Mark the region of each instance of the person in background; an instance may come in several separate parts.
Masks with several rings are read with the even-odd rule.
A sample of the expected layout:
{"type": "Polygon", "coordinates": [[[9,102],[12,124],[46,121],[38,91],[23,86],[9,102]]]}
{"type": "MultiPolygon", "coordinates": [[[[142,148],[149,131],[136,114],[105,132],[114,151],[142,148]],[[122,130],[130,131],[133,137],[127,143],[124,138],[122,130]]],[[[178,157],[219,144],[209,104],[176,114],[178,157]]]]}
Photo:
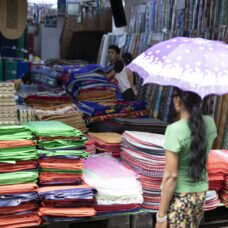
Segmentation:
{"type": "Polygon", "coordinates": [[[22,84],[24,84],[28,85],[32,84],[32,78],[31,73],[27,73],[20,78],[22,79],[18,79],[14,81],[14,84],[16,92],[17,92],[19,91],[22,84]]]}
{"type": "Polygon", "coordinates": [[[157,219],[156,228],[164,228],[168,227],[172,228],[183,227],[195,228],[198,227],[202,217],[204,209],[204,204],[206,192],[208,189],[208,178],[206,165],[207,163],[208,153],[212,146],[214,140],[217,136],[217,130],[213,118],[206,116],[202,116],[201,107],[202,100],[197,94],[190,92],[185,92],[175,88],[174,97],[174,103],[175,109],[180,115],[180,120],[168,126],[166,130],[164,147],[166,155],[166,161],[165,170],[161,187],[162,189],[160,206],[157,215],[157,219]]]}
{"type": "Polygon", "coordinates": [[[114,67],[115,62],[118,60],[119,60],[120,56],[120,48],[116,45],[110,45],[108,49],[108,58],[109,64],[106,69],[106,70],[108,73],[112,71],[114,67]]]}
{"type": "MultiPolygon", "coordinates": [[[[128,78],[130,85],[133,91],[135,96],[137,95],[137,91],[135,85],[135,73],[131,71],[131,70],[127,68],[126,71],[127,69],[128,78]]],[[[122,59],[124,61],[124,65],[126,66],[129,65],[132,61],[132,57],[131,53],[126,53],[128,52],[124,53],[123,52],[122,59]]]]}

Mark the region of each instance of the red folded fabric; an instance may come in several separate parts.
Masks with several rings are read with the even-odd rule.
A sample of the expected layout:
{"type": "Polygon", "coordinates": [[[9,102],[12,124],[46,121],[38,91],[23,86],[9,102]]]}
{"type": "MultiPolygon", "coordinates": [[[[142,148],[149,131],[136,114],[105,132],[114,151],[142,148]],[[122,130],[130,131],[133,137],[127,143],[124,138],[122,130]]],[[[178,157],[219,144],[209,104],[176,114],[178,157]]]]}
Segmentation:
{"type": "Polygon", "coordinates": [[[46,169],[53,169],[70,170],[83,170],[83,162],[81,160],[69,159],[63,159],[53,158],[49,158],[47,159],[40,159],[39,162],[40,167],[46,169]]]}
{"type": "Polygon", "coordinates": [[[63,208],[80,207],[90,207],[94,205],[95,201],[96,200],[42,200],[41,205],[44,207],[48,207],[63,208]]]}
{"type": "Polygon", "coordinates": [[[96,211],[92,208],[58,208],[46,207],[42,207],[40,208],[39,209],[39,215],[42,216],[52,216],[69,217],[76,217],[74,218],[88,217],[95,216],[96,215],[96,211]]]}
{"type": "Polygon", "coordinates": [[[106,212],[121,211],[131,210],[139,208],[139,205],[137,204],[127,204],[125,205],[95,205],[93,206],[96,211],[99,212],[106,212]]]}
{"type": "Polygon", "coordinates": [[[38,186],[34,183],[28,183],[26,184],[7,185],[4,185],[0,186],[0,193],[1,195],[14,194],[23,193],[32,192],[36,192],[38,190],[38,186]]]}
{"type": "Polygon", "coordinates": [[[65,186],[54,186],[40,187],[38,190],[39,194],[40,193],[51,191],[59,190],[63,190],[66,189],[64,190],[78,188],[78,189],[83,188],[91,188],[90,186],[86,184],[81,184],[83,185],[79,185],[65,186]]]}
{"type": "Polygon", "coordinates": [[[18,206],[2,207],[0,207],[0,215],[9,215],[21,212],[29,211],[30,210],[34,210],[38,208],[38,205],[36,203],[32,202],[27,202],[29,203],[24,203],[18,206]]]}
{"type": "Polygon", "coordinates": [[[38,162],[36,161],[18,161],[14,164],[5,163],[1,163],[0,168],[0,173],[4,173],[20,171],[25,170],[36,169],[38,164],[38,162]]]}
{"type": "Polygon", "coordinates": [[[9,228],[29,227],[34,226],[39,226],[41,222],[41,220],[37,213],[36,212],[26,215],[16,215],[18,214],[10,215],[0,216],[0,227],[9,228]]]}
{"type": "Polygon", "coordinates": [[[10,148],[23,147],[34,146],[36,145],[34,141],[30,140],[14,140],[12,141],[0,141],[0,148],[10,148]]]}
{"type": "Polygon", "coordinates": [[[53,182],[57,182],[59,183],[61,182],[67,184],[74,184],[76,182],[81,182],[82,184],[82,175],[80,174],[69,174],[50,172],[41,172],[39,176],[40,182],[42,184],[49,184],[53,182]]]}

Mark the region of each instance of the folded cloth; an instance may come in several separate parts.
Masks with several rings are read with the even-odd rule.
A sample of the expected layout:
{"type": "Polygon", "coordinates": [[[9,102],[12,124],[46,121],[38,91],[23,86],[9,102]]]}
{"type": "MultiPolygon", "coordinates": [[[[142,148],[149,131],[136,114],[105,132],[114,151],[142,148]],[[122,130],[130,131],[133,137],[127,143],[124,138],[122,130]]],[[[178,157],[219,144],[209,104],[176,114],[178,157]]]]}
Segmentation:
{"type": "Polygon", "coordinates": [[[75,199],[93,199],[94,197],[95,190],[91,187],[86,184],[82,184],[84,185],[74,186],[56,186],[42,187],[38,189],[38,193],[42,201],[43,200],[56,200],[75,199]]]}
{"type": "Polygon", "coordinates": [[[42,216],[55,216],[72,217],[80,217],[78,218],[85,217],[89,217],[94,216],[96,215],[96,211],[92,208],[57,208],[45,207],[41,207],[39,210],[39,214],[42,216]]]}
{"type": "Polygon", "coordinates": [[[69,159],[65,158],[67,159],[50,158],[46,158],[48,159],[40,159],[39,162],[40,167],[46,169],[53,169],[70,170],[83,170],[83,164],[81,160],[69,159]]]}
{"type": "Polygon", "coordinates": [[[1,126],[0,129],[0,141],[16,140],[27,139],[31,139],[32,137],[32,133],[30,129],[28,127],[24,126],[16,125],[12,125],[14,126],[1,126]]]}
{"type": "Polygon", "coordinates": [[[57,137],[59,136],[70,137],[83,137],[82,133],[78,130],[61,122],[57,121],[35,121],[33,122],[29,122],[25,124],[24,125],[30,129],[36,136],[57,137]]]}
{"type": "Polygon", "coordinates": [[[10,194],[2,195],[1,196],[0,203],[0,207],[7,207],[14,206],[18,206],[26,202],[37,202],[38,200],[38,194],[35,192],[29,192],[27,193],[22,193],[14,194],[8,195],[10,194]]]}
{"type": "Polygon", "coordinates": [[[39,176],[40,184],[46,185],[61,184],[81,184],[82,182],[82,174],[60,173],[50,172],[41,172],[39,176]]]}
{"type": "Polygon", "coordinates": [[[74,159],[86,158],[90,155],[88,153],[82,150],[57,150],[53,151],[45,150],[38,150],[38,153],[40,157],[47,157],[45,158],[52,157],[60,157],[62,158],[67,157],[65,158],[70,157],[71,159],[75,158],[74,159]]]}
{"type": "Polygon", "coordinates": [[[20,204],[22,205],[17,206],[1,207],[0,208],[0,215],[9,215],[13,214],[20,213],[28,211],[32,211],[33,210],[38,209],[38,204],[33,202],[28,202],[24,203],[20,204]]]}
{"type": "Polygon", "coordinates": [[[51,207],[60,208],[64,208],[87,207],[92,207],[94,205],[95,201],[96,200],[91,199],[89,200],[53,200],[43,200],[41,203],[42,206],[45,207],[51,207]]]}
{"type": "Polygon", "coordinates": [[[99,205],[122,204],[141,204],[143,200],[142,195],[142,187],[140,183],[137,179],[136,173],[127,169],[119,162],[117,160],[107,156],[95,156],[97,157],[92,157],[84,161],[85,169],[84,174],[84,178],[85,182],[92,186],[94,186],[98,192],[96,195],[96,200],[99,205]]]}
{"type": "Polygon", "coordinates": [[[36,192],[38,188],[38,186],[34,183],[28,183],[26,184],[22,184],[8,185],[4,185],[0,186],[0,195],[12,194],[23,193],[32,192],[36,192]]]}
{"type": "Polygon", "coordinates": [[[0,185],[21,184],[25,183],[36,182],[38,178],[38,173],[35,171],[18,171],[20,172],[5,173],[1,173],[0,176],[0,185]]]}
{"type": "Polygon", "coordinates": [[[88,133],[88,135],[104,143],[109,144],[118,144],[118,146],[121,142],[121,135],[116,133],[88,133]]]}
{"type": "Polygon", "coordinates": [[[36,161],[16,161],[16,163],[15,164],[1,163],[0,166],[0,173],[16,172],[17,171],[29,170],[36,169],[37,167],[38,162],[36,161]]]}
{"type": "Polygon", "coordinates": [[[34,226],[39,226],[41,222],[41,220],[37,213],[35,212],[33,212],[29,214],[20,214],[8,215],[0,216],[0,227],[9,228],[29,227],[34,226]]]}
{"type": "Polygon", "coordinates": [[[108,212],[119,211],[119,212],[129,210],[140,208],[141,207],[137,204],[124,204],[122,205],[95,205],[93,206],[96,211],[100,213],[104,212],[108,212]]]}
{"type": "Polygon", "coordinates": [[[34,146],[36,145],[34,141],[30,140],[9,140],[7,141],[0,141],[0,148],[8,148],[27,147],[34,146]]]}
{"type": "Polygon", "coordinates": [[[0,149],[0,162],[13,163],[11,162],[15,163],[17,161],[22,160],[34,160],[38,158],[37,156],[37,152],[35,147],[28,146],[30,147],[6,148],[0,149]]]}

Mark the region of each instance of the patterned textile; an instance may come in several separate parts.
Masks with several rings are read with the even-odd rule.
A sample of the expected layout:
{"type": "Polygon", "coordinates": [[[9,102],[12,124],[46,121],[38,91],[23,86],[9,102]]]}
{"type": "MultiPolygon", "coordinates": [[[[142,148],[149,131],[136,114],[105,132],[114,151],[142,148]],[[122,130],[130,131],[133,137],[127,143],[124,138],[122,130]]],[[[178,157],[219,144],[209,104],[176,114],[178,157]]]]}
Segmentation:
{"type": "Polygon", "coordinates": [[[204,192],[202,193],[175,193],[170,206],[168,214],[168,220],[169,226],[170,228],[181,227],[186,227],[193,228],[198,227],[200,222],[203,215],[203,209],[205,198],[205,194],[204,192]]]}
{"type": "Polygon", "coordinates": [[[157,211],[159,207],[160,200],[161,188],[160,188],[165,166],[165,153],[163,149],[164,139],[163,135],[154,134],[142,132],[127,131],[122,135],[121,152],[121,157],[123,164],[127,167],[136,171],[139,175],[139,179],[142,184],[144,201],[142,207],[153,211],[157,211]]]}

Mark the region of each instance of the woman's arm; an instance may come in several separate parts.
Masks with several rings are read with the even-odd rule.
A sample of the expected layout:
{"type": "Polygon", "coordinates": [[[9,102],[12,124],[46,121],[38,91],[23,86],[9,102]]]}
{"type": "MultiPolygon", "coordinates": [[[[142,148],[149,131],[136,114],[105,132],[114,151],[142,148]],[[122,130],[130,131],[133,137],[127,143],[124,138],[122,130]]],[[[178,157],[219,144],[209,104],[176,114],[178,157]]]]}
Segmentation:
{"type": "MultiPolygon", "coordinates": [[[[167,215],[169,208],[169,206],[173,197],[176,188],[176,184],[178,172],[178,154],[170,151],[166,151],[166,163],[165,170],[163,178],[162,185],[161,201],[159,209],[159,217],[161,218],[167,215]]],[[[163,227],[162,224],[158,224],[158,222],[156,227],[163,227]]]]}

